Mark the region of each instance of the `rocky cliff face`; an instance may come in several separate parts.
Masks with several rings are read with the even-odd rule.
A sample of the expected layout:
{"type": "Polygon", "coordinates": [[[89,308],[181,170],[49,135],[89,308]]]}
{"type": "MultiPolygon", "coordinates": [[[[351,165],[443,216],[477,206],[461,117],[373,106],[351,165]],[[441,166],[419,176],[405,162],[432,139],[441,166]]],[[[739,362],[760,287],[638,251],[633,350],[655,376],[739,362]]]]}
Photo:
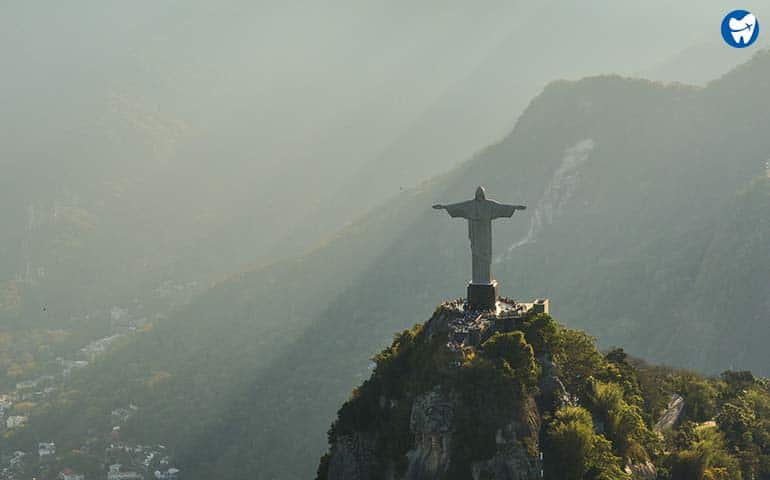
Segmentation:
{"type": "MultiPolygon", "coordinates": [[[[364,428],[349,430],[339,420],[330,433],[331,451],[322,461],[319,475],[329,480],[366,480],[380,478],[395,480],[415,480],[447,478],[457,475],[460,470],[474,480],[487,479],[524,480],[541,478],[539,445],[540,411],[534,394],[536,386],[529,380],[513,379],[512,386],[520,395],[516,398],[498,397],[497,414],[503,416],[483,422],[495,428],[480,433],[473,428],[474,419],[467,403],[469,398],[480,394],[484,385],[457,385],[455,378],[491,337],[524,320],[530,305],[502,301],[496,311],[467,311],[460,301],[445,303],[413,338],[409,345],[397,338],[400,349],[413,350],[405,355],[422,362],[415,371],[400,370],[403,375],[396,378],[378,378],[381,363],[369,382],[381,383],[374,411],[364,408],[370,415],[381,416],[384,421],[358,418],[364,428]],[[465,442],[480,434],[484,452],[474,452],[476,445],[469,446],[465,442]],[[436,381],[417,384],[418,378],[432,370],[436,381]],[[405,429],[396,439],[392,431],[400,422],[405,429]],[[388,456],[382,449],[399,451],[396,456],[388,456]],[[379,424],[381,429],[372,429],[372,424],[379,424]],[[388,388],[384,384],[391,382],[397,384],[388,388]],[[400,416],[392,414],[397,411],[403,412],[400,416]],[[397,440],[404,444],[392,445],[397,440]]],[[[540,370],[535,361],[532,349],[526,346],[518,368],[540,370]]],[[[347,406],[364,401],[369,383],[354,393],[354,398],[347,406]]],[[[548,381],[560,384],[558,378],[547,376],[548,381]]],[[[339,412],[344,420],[348,411],[345,407],[339,412]]],[[[494,375],[490,375],[489,382],[495,383],[494,375]]],[[[474,399],[483,404],[484,399],[474,399]]]]}
{"type": "MultiPolygon", "coordinates": [[[[455,428],[453,416],[454,401],[439,388],[415,399],[412,408],[410,431],[414,436],[413,447],[407,454],[409,461],[404,480],[412,480],[442,478],[449,472],[452,458],[451,441],[455,428]]],[[[531,397],[527,399],[530,414],[523,422],[519,419],[513,418],[495,433],[496,450],[492,458],[471,463],[472,479],[499,479],[522,480],[540,477],[539,458],[527,450],[525,439],[537,443],[540,424],[536,405],[531,397]]]]}
{"type": "Polygon", "coordinates": [[[427,323],[396,335],[392,345],[376,356],[373,375],[359,387],[341,409],[329,432],[330,452],[321,458],[317,480],[525,480],[545,478],[551,480],[654,480],[671,461],[661,454],[663,441],[673,442],[684,399],[673,393],[670,370],[633,365],[620,348],[601,355],[588,335],[559,326],[547,313],[543,303],[525,304],[501,298],[494,311],[473,311],[459,300],[442,304],[427,323]],[[673,400],[666,406],[663,390],[673,400]]]}
{"type": "Polygon", "coordinates": [[[428,478],[434,478],[447,471],[451,460],[451,448],[452,434],[454,430],[454,402],[450,395],[442,391],[441,387],[437,387],[432,390],[415,398],[412,406],[410,418],[410,431],[414,438],[413,448],[406,454],[409,460],[405,478],[409,479],[428,478]]]}

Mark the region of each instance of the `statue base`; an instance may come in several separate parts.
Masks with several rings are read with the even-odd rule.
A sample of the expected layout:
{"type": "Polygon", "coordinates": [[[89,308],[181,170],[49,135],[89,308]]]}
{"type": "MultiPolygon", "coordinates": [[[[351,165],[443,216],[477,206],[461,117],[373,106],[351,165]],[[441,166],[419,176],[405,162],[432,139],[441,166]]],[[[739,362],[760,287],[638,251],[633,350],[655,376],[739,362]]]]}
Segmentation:
{"type": "Polygon", "coordinates": [[[467,301],[470,308],[476,310],[486,310],[495,308],[498,295],[498,282],[494,280],[489,284],[479,284],[469,283],[467,290],[467,301]]]}

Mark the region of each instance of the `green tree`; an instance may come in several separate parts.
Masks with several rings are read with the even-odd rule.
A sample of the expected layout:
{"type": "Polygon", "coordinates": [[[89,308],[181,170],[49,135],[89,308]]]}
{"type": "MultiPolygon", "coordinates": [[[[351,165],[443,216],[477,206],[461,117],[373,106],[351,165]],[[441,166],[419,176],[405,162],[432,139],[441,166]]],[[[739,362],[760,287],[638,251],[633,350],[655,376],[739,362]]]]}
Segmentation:
{"type": "Polygon", "coordinates": [[[667,461],[671,480],[742,480],[741,467],[738,460],[728,452],[723,435],[712,426],[698,429],[699,440],[689,449],[677,452],[671,455],[667,461]]]}
{"type": "Polygon", "coordinates": [[[533,385],[536,382],[538,374],[538,368],[534,358],[534,354],[532,346],[528,344],[522,332],[518,331],[506,333],[496,333],[491,337],[482,345],[484,357],[497,362],[501,362],[501,366],[511,369],[510,376],[517,379],[523,384],[527,386],[533,385]]]}
{"type": "Polygon", "coordinates": [[[547,354],[557,354],[559,347],[558,324],[549,314],[539,314],[529,316],[525,321],[522,328],[527,342],[532,346],[536,356],[547,354]]]}
{"type": "Polygon", "coordinates": [[[685,400],[685,406],[683,412],[682,420],[690,420],[696,422],[701,422],[713,419],[717,412],[717,405],[718,391],[713,381],[708,380],[693,374],[687,374],[682,377],[677,389],[685,400]]]}
{"type": "Polygon", "coordinates": [[[568,406],[558,410],[553,421],[547,431],[547,455],[545,459],[545,477],[554,480],[616,480],[629,478],[621,468],[620,459],[612,453],[612,446],[610,441],[595,432],[591,415],[587,410],[581,407],[568,406]]]}
{"type": "Polygon", "coordinates": [[[626,402],[623,388],[617,384],[595,381],[589,395],[592,411],[604,424],[605,435],[612,441],[615,453],[623,457],[636,461],[646,461],[647,457],[643,446],[651,436],[643,421],[639,408],[626,402]]]}
{"type": "Polygon", "coordinates": [[[605,362],[595,347],[595,340],[584,332],[570,329],[562,329],[559,333],[558,352],[555,356],[555,360],[561,371],[560,377],[569,393],[576,396],[581,400],[585,399],[590,388],[593,376],[597,374],[605,362]]]}

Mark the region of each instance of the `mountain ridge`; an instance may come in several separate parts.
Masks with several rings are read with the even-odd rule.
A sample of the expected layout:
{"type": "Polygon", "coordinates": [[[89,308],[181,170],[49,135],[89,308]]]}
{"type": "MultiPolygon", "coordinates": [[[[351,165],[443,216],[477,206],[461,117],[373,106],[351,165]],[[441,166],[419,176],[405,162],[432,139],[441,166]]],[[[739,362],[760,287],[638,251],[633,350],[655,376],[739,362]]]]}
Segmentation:
{"type": "MultiPolygon", "coordinates": [[[[103,398],[126,397],[153,413],[125,427],[126,435],[142,431],[157,441],[174,446],[183,466],[202,479],[226,465],[238,464],[237,477],[259,470],[266,478],[306,478],[315,466],[296,459],[323,449],[325,426],[351,386],[368,375],[366,358],[383,346],[392,333],[429,316],[428,306],[461,293],[468,278],[468,247],[464,224],[438,217],[429,205],[466,198],[482,183],[492,198],[534,206],[543,198],[551,199],[554,222],[546,222],[535,240],[515,248],[511,257],[492,266],[504,294],[527,298],[551,297],[555,314],[570,326],[601,332],[600,345],[621,345],[636,356],[653,351],[652,360],[679,358],[685,365],[700,359],[676,344],[691,345],[685,336],[693,329],[682,327],[676,337],[667,328],[683,308],[664,308],[691,287],[688,275],[708,252],[702,248],[714,232],[712,209],[721,207],[762,172],[770,144],[756,129],[766,119],[770,85],[770,55],[764,54],[707,87],[697,88],[610,77],[553,83],[531,102],[512,132],[499,143],[484,149],[459,167],[404,193],[351,224],[322,247],[301,258],[282,261],[226,280],[100,364],[76,388],[103,398]],[[155,369],[171,375],[151,390],[126,387],[155,369]],[[666,338],[670,350],[651,350],[654,338],[666,338]],[[199,416],[202,408],[209,413],[193,426],[182,420],[199,416]],[[732,100],[736,91],[753,91],[749,99],[732,100]],[[658,244],[679,247],[662,256],[658,244]],[[697,248],[689,248],[680,241],[694,237],[697,248]],[[190,388],[196,392],[198,402],[185,400],[190,388]],[[558,171],[564,187],[555,188],[554,177],[558,171]],[[171,412],[167,399],[179,399],[171,412]],[[733,122],[735,113],[744,110],[744,115],[733,122]]],[[[495,225],[495,253],[528,237],[532,216],[518,217],[495,225]]],[[[89,422],[74,410],[60,431],[76,431],[89,422]]],[[[718,328],[717,318],[688,316],[702,330],[718,328]]],[[[762,206],[753,196],[738,210],[750,209],[755,219],[762,206]]],[[[714,350],[720,338],[704,336],[701,351],[714,350]]],[[[761,365],[764,351],[752,351],[752,362],[761,365]]],[[[760,195],[768,182],[755,180],[760,195]]],[[[727,354],[713,361],[731,363],[727,354]]],[[[762,229],[753,238],[766,239],[762,229]]],[[[762,242],[751,244],[755,253],[762,242]]]]}

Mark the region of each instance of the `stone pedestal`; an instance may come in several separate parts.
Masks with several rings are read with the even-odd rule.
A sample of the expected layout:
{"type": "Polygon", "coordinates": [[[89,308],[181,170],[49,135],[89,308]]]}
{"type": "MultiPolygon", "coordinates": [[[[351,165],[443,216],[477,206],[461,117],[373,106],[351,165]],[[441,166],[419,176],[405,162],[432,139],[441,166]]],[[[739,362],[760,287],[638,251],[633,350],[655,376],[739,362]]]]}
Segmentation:
{"type": "Polygon", "coordinates": [[[498,295],[498,282],[494,280],[489,284],[479,284],[469,283],[467,290],[467,300],[470,308],[478,310],[485,310],[495,308],[496,302],[498,295]]]}

